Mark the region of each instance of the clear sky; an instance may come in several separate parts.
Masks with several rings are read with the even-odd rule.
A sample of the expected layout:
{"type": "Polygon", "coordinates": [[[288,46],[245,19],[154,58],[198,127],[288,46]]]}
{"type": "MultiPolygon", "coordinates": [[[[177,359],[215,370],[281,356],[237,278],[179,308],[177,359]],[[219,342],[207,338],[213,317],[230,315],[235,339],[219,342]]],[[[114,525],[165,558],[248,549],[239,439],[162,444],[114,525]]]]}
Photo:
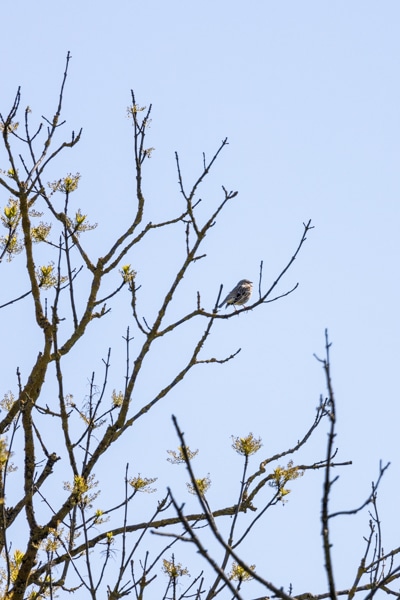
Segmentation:
{"type": "MultiPolygon", "coordinates": [[[[176,414],[191,446],[200,448],[199,468],[211,476],[210,503],[217,508],[232,476],[240,477],[240,462],[230,449],[230,434],[245,435],[250,431],[263,439],[265,457],[294,444],[313,420],[320,393],[325,393],[324,374],[312,354],[323,355],[324,329],[328,327],[332,346],[333,379],[338,408],[338,443],[340,460],[353,460],[336,485],[335,506],[345,509],[360,505],[369,492],[380,460],[393,462],[380,491],[385,550],[398,543],[399,417],[399,234],[400,88],[399,83],[400,33],[400,4],[395,0],[380,2],[365,0],[212,1],[188,2],[169,0],[95,2],[38,0],[34,3],[15,0],[3,23],[0,45],[1,66],[0,111],[6,114],[18,86],[22,85],[22,106],[30,105],[33,120],[54,112],[67,51],[73,55],[65,95],[66,130],[83,128],[82,143],[59,161],[53,179],[78,170],[82,176],[77,203],[99,227],[92,235],[92,255],[102,255],[111,237],[122,231],[129,217],[133,191],[132,132],[126,113],[132,88],[140,105],[154,104],[149,142],[156,150],[146,166],[145,188],[152,218],[165,217],[181,203],[173,154],[178,150],[187,184],[200,173],[203,150],[209,157],[227,135],[229,143],[200,196],[212,203],[221,198],[221,185],[239,192],[213,231],[207,246],[208,255],[185,281],[182,310],[194,305],[198,289],[205,305],[212,306],[221,283],[226,291],[244,277],[257,282],[260,260],[264,261],[265,285],[274,280],[293,253],[302,234],[302,223],[312,219],[314,227],[302,252],[278,290],[282,293],[299,281],[298,291],[286,298],[216,327],[205,355],[222,357],[242,347],[237,359],[223,366],[199,367],[119,450],[132,455],[133,469],[149,476],[159,476],[160,491],[175,476],[162,453],[177,444],[169,415],[176,414]],[[136,454],[150,436],[153,441],[147,451],[136,454]]],[[[294,584],[296,593],[325,591],[318,519],[321,478],[313,475],[293,483],[288,503],[276,509],[273,521],[262,521],[249,561],[259,564],[264,552],[266,575],[279,586],[294,584]],[[297,559],[299,551],[309,554],[309,565],[297,559]]],[[[70,367],[74,377],[70,390],[77,399],[87,394],[87,380],[93,370],[100,372],[109,345],[113,348],[112,388],[123,387],[124,349],[122,337],[130,320],[127,296],[125,306],[103,321],[70,367]]],[[[167,286],[181,240],[168,244],[161,238],[132,261],[151,309],[167,286]]],[[[334,523],[338,585],[348,585],[355,571],[368,521],[367,515],[354,525],[354,545],[349,520],[334,523]]],[[[25,375],[38,348],[25,339],[23,355],[14,307],[1,315],[2,338],[19,340],[5,358],[1,393],[16,387],[15,370],[19,364],[25,375]]],[[[141,388],[145,399],[165,381],[187,340],[184,332],[174,348],[160,354],[150,371],[151,382],[141,388]]],[[[2,265],[1,304],[20,289],[15,273],[18,262],[2,265]]],[[[324,456],[326,435],[322,430],[303,459],[318,460],[324,456]]],[[[123,478],[125,457],[118,474],[123,478]]],[[[1,207],[8,201],[1,191],[1,207]]]]}

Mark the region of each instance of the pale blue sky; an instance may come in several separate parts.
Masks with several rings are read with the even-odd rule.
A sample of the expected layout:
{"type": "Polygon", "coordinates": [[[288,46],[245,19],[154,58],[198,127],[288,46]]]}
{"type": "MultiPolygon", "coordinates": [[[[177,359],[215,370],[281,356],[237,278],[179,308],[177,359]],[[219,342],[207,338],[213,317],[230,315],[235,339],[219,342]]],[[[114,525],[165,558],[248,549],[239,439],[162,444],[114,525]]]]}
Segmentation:
{"type": "MultiPolygon", "coordinates": [[[[18,85],[22,85],[22,106],[30,104],[33,120],[53,112],[68,50],[72,56],[64,103],[68,130],[83,127],[83,140],[75,150],[64,155],[48,179],[79,170],[82,177],[77,203],[99,227],[92,235],[92,255],[101,255],[112,236],[123,230],[129,216],[133,185],[130,121],[125,117],[132,87],[140,105],[154,104],[149,142],[156,150],[145,171],[145,189],[150,203],[149,218],[162,218],[180,205],[173,151],[180,153],[185,181],[189,184],[200,171],[203,151],[210,157],[226,135],[230,142],[200,195],[212,203],[221,198],[220,185],[241,192],[223,214],[207,243],[208,258],[197,265],[184,285],[177,311],[193,306],[198,289],[205,305],[211,306],[222,282],[227,289],[244,277],[257,281],[260,260],[264,261],[265,283],[273,280],[291,256],[302,233],[302,223],[311,218],[315,226],[301,254],[279,289],[282,293],[299,281],[300,289],[287,298],[217,327],[204,354],[222,356],[242,347],[235,361],[223,366],[199,367],[146,422],[151,429],[137,432],[122,449],[137,463],[135,451],[150,436],[154,443],[135,469],[150,476],[160,475],[160,489],[169,482],[169,470],[161,453],[177,444],[169,416],[175,412],[192,446],[201,448],[199,467],[212,475],[211,502],[216,507],[228,486],[224,478],[239,470],[239,462],[229,449],[231,434],[244,435],[251,431],[263,438],[265,456],[293,444],[313,419],[320,392],[326,392],[323,374],[312,353],[323,354],[325,326],[332,341],[333,376],[338,406],[338,442],[341,460],[353,459],[355,465],[341,474],[334,503],[345,509],[361,503],[377,473],[379,459],[393,461],[381,491],[383,530],[387,536],[386,549],[399,543],[397,482],[400,468],[398,447],[399,229],[400,91],[398,69],[400,54],[400,5],[394,0],[376,3],[368,0],[269,1],[135,2],[26,2],[15,0],[0,40],[1,72],[0,110],[6,114],[18,85]]],[[[295,584],[295,593],[325,590],[318,518],[321,483],[318,475],[294,483],[288,505],[277,509],[273,522],[264,519],[251,561],[261,566],[260,555],[268,548],[266,575],[278,585],[295,584]],[[310,554],[309,566],[298,559],[298,551],[310,554]]],[[[113,314],[99,325],[70,367],[74,377],[70,391],[78,398],[86,393],[87,376],[100,367],[109,345],[113,345],[113,387],[122,387],[124,349],[121,339],[130,320],[126,297],[122,298],[113,314]],[[90,353],[91,357],[83,369],[81,357],[90,353]]],[[[172,257],[182,247],[181,238],[171,242],[161,238],[132,259],[150,312],[168,284],[172,257]]],[[[336,522],[337,581],[347,586],[356,566],[348,522],[336,522]]],[[[149,373],[154,387],[163,382],[191,331],[190,327],[167,355],[161,352],[149,373]]],[[[16,364],[27,368],[39,349],[33,345],[22,358],[20,342],[4,360],[10,375],[2,378],[4,391],[14,386],[16,364]]],[[[23,284],[11,273],[18,261],[2,267],[1,301],[23,284]]],[[[15,337],[12,307],[2,314],[2,338],[15,337]]],[[[322,430],[306,457],[317,460],[324,455],[325,434],[322,430]]],[[[367,528],[367,517],[357,521],[355,548],[359,550],[367,528]]],[[[143,382],[143,398],[151,393],[143,382]]]]}

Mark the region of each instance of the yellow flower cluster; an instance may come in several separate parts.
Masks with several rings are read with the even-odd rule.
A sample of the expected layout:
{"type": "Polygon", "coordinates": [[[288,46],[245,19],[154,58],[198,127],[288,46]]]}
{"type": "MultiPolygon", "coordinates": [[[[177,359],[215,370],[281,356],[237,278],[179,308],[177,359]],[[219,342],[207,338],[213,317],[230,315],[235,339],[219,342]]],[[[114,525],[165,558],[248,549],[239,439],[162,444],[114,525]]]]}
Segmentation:
{"type": "MultiPolygon", "coordinates": [[[[253,578],[250,572],[242,567],[235,562],[233,562],[231,570],[229,574],[229,579],[240,582],[247,581],[253,578]]],[[[250,565],[248,570],[255,571],[255,565],[250,565]]]]}
{"type": "Polygon", "coordinates": [[[171,562],[163,558],[163,571],[171,578],[175,580],[179,577],[190,574],[187,568],[182,567],[181,563],[176,563],[173,556],[171,562]]]}
{"type": "Polygon", "coordinates": [[[132,269],[130,264],[128,264],[121,267],[120,273],[122,276],[124,283],[128,283],[130,288],[132,288],[133,283],[137,273],[132,269]]]}
{"type": "Polygon", "coordinates": [[[93,474],[86,479],[80,475],[75,475],[74,478],[73,485],[69,482],[64,482],[64,489],[68,491],[74,495],[77,502],[85,506],[90,506],[90,503],[97,497],[99,492],[96,492],[90,495],[88,492],[96,487],[97,487],[98,483],[95,479],[93,474]]]}
{"type": "MultiPolygon", "coordinates": [[[[178,451],[168,450],[167,449],[167,453],[171,456],[166,460],[173,464],[178,464],[185,463],[185,457],[184,452],[182,446],[178,446],[178,451]]],[[[198,454],[199,450],[191,451],[187,445],[185,448],[187,456],[191,460],[198,454]]]]}
{"type": "Polygon", "coordinates": [[[114,407],[120,407],[123,403],[124,395],[122,392],[118,392],[118,394],[115,389],[114,389],[112,393],[112,403],[114,407]]]}
{"type": "MultiPolygon", "coordinates": [[[[195,480],[196,482],[197,488],[200,494],[200,495],[204,496],[206,492],[207,492],[211,485],[211,480],[208,474],[206,477],[200,478],[195,480]]],[[[185,484],[187,485],[188,491],[192,494],[197,494],[195,486],[190,483],[185,484]]]]}
{"type": "Polygon", "coordinates": [[[54,182],[48,184],[50,188],[51,188],[53,192],[58,191],[65,193],[71,193],[77,189],[81,175],[77,172],[75,175],[69,174],[64,178],[54,182]]]}
{"type": "Polygon", "coordinates": [[[233,443],[232,444],[232,448],[238,453],[247,457],[255,453],[262,447],[262,443],[261,438],[255,438],[251,432],[245,437],[236,437],[232,436],[233,443]]]}
{"type": "Polygon", "coordinates": [[[48,289],[55,286],[59,283],[63,283],[67,281],[67,277],[63,276],[58,279],[54,272],[54,264],[50,263],[49,265],[44,265],[36,269],[36,275],[38,282],[39,287],[43,289],[48,289]]]}
{"type": "Polygon", "coordinates": [[[270,486],[276,488],[280,494],[281,498],[286,495],[290,493],[291,489],[285,488],[288,481],[297,479],[299,477],[303,476],[304,472],[297,467],[293,467],[293,461],[289,461],[289,462],[286,468],[279,466],[274,470],[273,475],[273,479],[269,483],[270,486]]]}
{"type": "Polygon", "coordinates": [[[139,473],[138,477],[134,477],[129,480],[129,484],[137,491],[149,493],[153,493],[157,489],[149,487],[158,479],[156,478],[142,478],[139,473]]]}

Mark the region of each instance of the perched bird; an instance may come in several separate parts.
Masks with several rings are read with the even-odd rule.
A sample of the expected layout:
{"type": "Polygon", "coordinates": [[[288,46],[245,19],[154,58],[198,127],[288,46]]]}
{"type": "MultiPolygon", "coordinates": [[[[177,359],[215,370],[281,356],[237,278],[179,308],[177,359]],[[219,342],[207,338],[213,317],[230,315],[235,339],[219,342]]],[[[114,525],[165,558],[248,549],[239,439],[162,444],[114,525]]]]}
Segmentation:
{"type": "Polygon", "coordinates": [[[231,305],[242,305],[248,302],[251,296],[253,286],[252,282],[246,279],[242,279],[244,280],[240,280],[233,290],[228,294],[224,300],[219,306],[219,308],[226,304],[226,306],[231,305]]]}

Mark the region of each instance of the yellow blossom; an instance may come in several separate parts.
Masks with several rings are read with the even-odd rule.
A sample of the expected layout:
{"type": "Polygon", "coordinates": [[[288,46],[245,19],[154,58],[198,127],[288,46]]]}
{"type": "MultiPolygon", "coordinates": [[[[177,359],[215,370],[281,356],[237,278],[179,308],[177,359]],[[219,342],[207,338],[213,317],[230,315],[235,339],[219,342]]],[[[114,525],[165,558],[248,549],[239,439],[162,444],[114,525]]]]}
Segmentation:
{"type": "Polygon", "coordinates": [[[131,117],[139,112],[143,112],[146,108],[146,106],[140,107],[136,103],[131,106],[128,107],[127,110],[128,117],[131,117]]]}
{"type": "Polygon", "coordinates": [[[112,545],[110,544],[114,543],[114,539],[113,532],[107,532],[106,537],[106,542],[108,545],[112,545]]]}
{"type": "MultiPolygon", "coordinates": [[[[252,575],[245,569],[239,565],[235,562],[233,562],[232,566],[231,571],[228,576],[230,580],[238,581],[241,582],[246,581],[252,579],[252,575]]],[[[256,570],[255,569],[255,565],[250,565],[249,568],[252,571],[256,570]]]]}
{"type": "Polygon", "coordinates": [[[91,490],[97,487],[98,481],[95,480],[95,476],[93,474],[86,478],[80,475],[75,475],[74,478],[73,485],[69,482],[64,482],[64,489],[70,492],[74,497],[77,503],[79,503],[84,506],[90,506],[90,503],[98,496],[99,492],[95,492],[91,494],[87,493],[91,490]]]}
{"type": "Polygon", "coordinates": [[[163,570],[170,578],[175,580],[179,577],[190,574],[187,568],[182,567],[181,563],[176,563],[173,555],[171,562],[163,558],[163,570]]]}
{"type": "Polygon", "coordinates": [[[8,412],[11,408],[15,402],[15,398],[14,394],[10,391],[5,394],[3,398],[0,402],[0,407],[4,410],[8,412]]]}
{"type": "Polygon", "coordinates": [[[113,406],[117,407],[122,406],[124,397],[124,395],[122,392],[118,392],[118,394],[115,389],[114,389],[112,393],[112,400],[113,406]]]}
{"type": "Polygon", "coordinates": [[[22,563],[24,557],[24,553],[16,548],[11,558],[10,565],[10,569],[11,581],[14,583],[18,575],[20,567],[22,563]]]}
{"type": "MultiPolygon", "coordinates": [[[[199,492],[202,496],[207,492],[211,485],[211,480],[208,474],[206,477],[197,479],[195,480],[196,482],[197,488],[199,492]]],[[[189,493],[193,494],[197,493],[196,489],[194,485],[190,483],[186,483],[189,493]]]]}
{"type": "Polygon", "coordinates": [[[232,448],[238,453],[242,455],[247,457],[257,452],[262,446],[261,438],[255,438],[251,432],[245,437],[238,437],[232,436],[233,443],[232,444],[232,448]]]}
{"type": "Polygon", "coordinates": [[[15,173],[14,169],[10,168],[9,170],[8,168],[7,174],[10,178],[15,179],[17,178],[18,172],[17,170],[15,173]]]}
{"type": "Polygon", "coordinates": [[[124,283],[128,283],[130,287],[131,287],[135,278],[137,273],[132,269],[130,264],[128,264],[121,267],[120,273],[122,276],[124,283]]]}
{"type": "Polygon", "coordinates": [[[18,204],[16,200],[15,200],[10,199],[8,206],[5,207],[3,211],[6,218],[6,219],[2,218],[3,223],[7,226],[10,227],[14,225],[19,214],[18,204]]]}
{"type": "Polygon", "coordinates": [[[39,287],[44,289],[48,289],[55,286],[59,283],[64,283],[67,279],[67,277],[62,276],[59,281],[54,272],[54,263],[49,263],[51,264],[41,266],[36,270],[36,274],[38,281],[39,287]]]}
{"type": "Polygon", "coordinates": [[[37,227],[33,228],[32,228],[31,232],[32,240],[37,243],[45,241],[49,234],[51,229],[51,225],[44,223],[40,223],[37,227]]]}
{"type": "Polygon", "coordinates": [[[7,443],[7,438],[5,437],[0,437],[0,470],[2,471],[10,456],[10,454],[7,443]]]}
{"type": "Polygon", "coordinates": [[[16,234],[12,235],[0,236],[0,248],[6,251],[7,255],[7,261],[10,262],[14,256],[18,254],[23,250],[23,246],[19,240],[16,234]]]}
{"type": "Polygon", "coordinates": [[[297,479],[299,477],[303,476],[304,472],[297,467],[293,467],[293,461],[289,461],[289,462],[286,468],[279,466],[275,469],[272,475],[272,481],[269,482],[269,485],[276,488],[280,495],[281,499],[286,495],[290,493],[289,489],[285,487],[288,481],[297,479]]]}
{"type": "Polygon", "coordinates": [[[63,192],[66,193],[70,193],[76,190],[81,176],[79,173],[74,174],[76,175],[69,174],[63,179],[61,181],[59,189],[63,192]]]}
{"type": "Polygon", "coordinates": [[[97,509],[95,512],[94,519],[94,523],[98,525],[101,524],[102,524],[109,520],[109,517],[103,517],[103,512],[101,509],[97,509]]]}
{"type": "MultiPolygon", "coordinates": [[[[185,463],[185,457],[182,446],[178,446],[178,451],[168,450],[167,449],[167,453],[171,456],[166,460],[173,464],[185,463]]],[[[191,460],[198,454],[199,450],[191,451],[187,445],[185,448],[187,456],[191,460]]]]}
{"type": "Polygon", "coordinates": [[[129,480],[129,484],[137,491],[149,493],[153,493],[157,489],[149,487],[158,479],[156,478],[142,478],[139,473],[138,477],[134,477],[129,480]]]}

